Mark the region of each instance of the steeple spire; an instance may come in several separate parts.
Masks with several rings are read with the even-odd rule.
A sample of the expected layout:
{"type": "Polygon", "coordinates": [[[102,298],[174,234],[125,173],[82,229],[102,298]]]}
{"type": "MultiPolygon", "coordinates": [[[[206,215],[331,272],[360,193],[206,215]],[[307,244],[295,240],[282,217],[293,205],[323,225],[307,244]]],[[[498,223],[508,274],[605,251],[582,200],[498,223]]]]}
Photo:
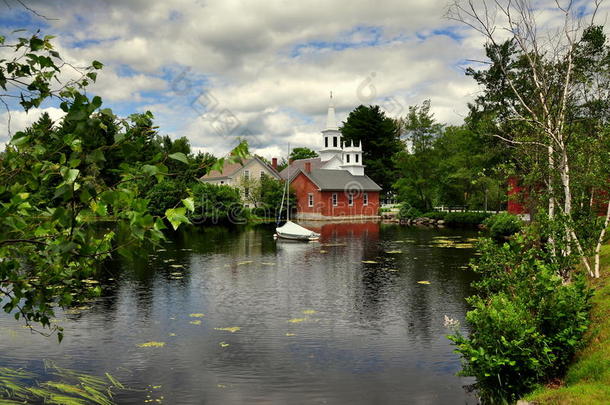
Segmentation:
{"type": "Polygon", "coordinates": [[[332,92],[331,90],[330,95],[330,97],[327,115],[326,126],[325,130],[336,130],[338,129],[335,114],[335,108],[333,103],[332,92]]]}

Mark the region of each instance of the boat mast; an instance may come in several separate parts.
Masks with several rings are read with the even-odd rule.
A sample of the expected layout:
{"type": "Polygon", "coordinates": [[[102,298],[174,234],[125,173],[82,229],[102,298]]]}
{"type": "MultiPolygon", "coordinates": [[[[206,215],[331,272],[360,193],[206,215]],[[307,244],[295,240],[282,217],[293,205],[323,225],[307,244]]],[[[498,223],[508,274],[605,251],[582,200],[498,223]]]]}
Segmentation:
{"type": "MultiPolygon", "coordinates": [[[[288,173],[289,175],[286,184],[286,189],[287,209],[287,222],[291,221],[290,220],[290,215],[289,196],[289,186],[292,175],[291,176],[291,171],[289,168],[288,173]]],[[[289,166],[288,166],[290,169],[290,144],[288,144],[288,158],[289,166]]]]}

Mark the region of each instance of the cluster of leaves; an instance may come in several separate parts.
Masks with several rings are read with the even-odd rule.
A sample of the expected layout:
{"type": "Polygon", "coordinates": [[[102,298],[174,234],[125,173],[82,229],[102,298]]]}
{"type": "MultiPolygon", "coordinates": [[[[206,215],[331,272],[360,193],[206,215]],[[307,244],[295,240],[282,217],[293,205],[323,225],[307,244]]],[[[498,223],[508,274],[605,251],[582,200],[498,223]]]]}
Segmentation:
{"type": "Polygon", "coordinates": [[[350,113],[340,129],[344,142],[362,145],[363,153],[362,159],[366,167],[366,174],[386,191],[390,190],[396,174],[396,165],[392,157],[405,148],[400,138],[400,126],[397,121],[387,116],[379,106],[368,106],[360,105],[350,113]]]}
{"type": "Polygon", "coordinates": [[[491,238],[497,241],[501,241],[521,231],[524,222],[517,216],[506,213],[502,213],[490,217],[483,222],[483,224],[489,231],[491,238]]]}
{"type": "MultiPolygon", "coordinates": [[[[167,162],[187,160],[182,153],[154,153],[155,134],[151,113],[135,114],[126,119],[119,119],[108,109],[102,109],[102,100],[98,97],[88,98],[84,93],[85,86],[96,79],[93,71],[102,67],[95,61],[82,78],[54,91],[50,83],[60,80],[61,62],[48,37],[42,39],[34,36],[27,41],[20,39],[13,47],[17,55],[12,61],[0,60],[1,84],[19,100],[26,110],[41,103],[47,97],[58,97],[65,116],[59,123],[53,123],[46,114],[31,127],[14,135],[0,156],[0,273],[0,290],[3,310],[29,322],[37,322],[48,328],[56,306],[66,307],[101,293],[101,288],[96,280],[101,263],[115,252],[127,255],[133,252],[132,247],[146,243],[157,243],[163,239],[164,218],[152,216],[139,184],[140,179],[151,178],[158,182],[170,174],[167,162]]],[[[188,220],[168,211],[167,218],[174,227],[188,220]]],[[[182,210],[193,209],[192,200],[185,199],[182,210]]],[[[62,338],[61,328],[57,327],[58,337],[62,338]]]]}
{"type": "Polygon", "coordinates": [[[412,206],[407,202],[401,204],[398,215],[398,218],[402,220],[411,220],[420,217],[422,217],[422,212],[418,209],[412,206]]]}
{"type": "Polygon", "coordinates": [[[504,179],[501,164],[506,158],[499,149],[495,140],[469,122],[461,126],[453,126],[447,127],[437,122],[430,111],[431,105],[429,99],[420,106],[410,106],[407,116],[399,120],[407,146],[393,157],[399,175],[393,184],[399,199],[423,211],[428,211],[439,205],[454,205],[467,206],[472,209],[493,207],[499,209],[505,201],[504,179]]]}
{"type": "Polygon", "coordinates": [[[482,275],[481,280],[473,283],[478,293],[467,300],[473,308],[466,316],[471,331],[468,337],[457,332],[450,337],[465,362],[461,374],[476,377],[476,386],[483,399],[493,403],[512,402],[531,390],[537,385],[561,376],[579,345],[588,323],[589,300],[592,292],[586,286],[583,275],[575,276],[572,283],[566,284],[558,274],[558,268],[550,254],[541,247],[539,239],[520,233],[504,244],[499,244],[491,239],[482,239],[479,245],[481,256],[473,262],[473,269],[482,275]]]}
{"type": "Polygon", "coordinates": [[[193,224],[208,224],[229,223],[240,224],[245,222],[249,216],[249,212],[244,207],[239,190],[236,188],[224,185],[217,185],[198,182],[192,186],[192,192],[194,203],[194,208],[191,219],[193,224]]]}

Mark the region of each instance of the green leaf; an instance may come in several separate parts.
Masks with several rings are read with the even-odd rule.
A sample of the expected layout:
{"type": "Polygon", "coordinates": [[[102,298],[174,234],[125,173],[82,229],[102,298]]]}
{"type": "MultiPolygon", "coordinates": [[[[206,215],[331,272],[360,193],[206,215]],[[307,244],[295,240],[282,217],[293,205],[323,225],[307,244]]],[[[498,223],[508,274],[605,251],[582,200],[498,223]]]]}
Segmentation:
{"type": "Polygon", "coordinates": [[[61,169],[62,178],[63,176],[65,183],[69,184],[73,184],[80,172],[80,170],[78,169],[68,169],[64,167],[64,168],[61,169]]]}
{"type": "Polygon", "coordinates": [[[182,199],[183,206],[184,205],[190,212],[194,212],[195,208],[194,203],[194,201],[192,197],[188,197],[190,198],[182,199]]]}
{"type": "Polygon", "coordinates": [[[97,70],[102,69],[103,65],[102,63],[96,60],[95,59],[92,63],[92,67],[97,70]]]}
{"type": "Polygon", "coordinates": [[[157,166],[151,165],[144,165],[142,168],[143,173],[149,176],[154,176],[158,174],[158,170],[157,166]]]}
{"type": "Polygon", "coordinates": [[[171,224],[175,231],[177,230],[181,223],[191,223],[185,215],[186,211],[186,208],[175,208],[173,209],[167,209],[165,213],[166,217],[171,224]]]}
{"type": "Polygon", "coordinates": [[[184,153],[180,152],[176,152],[178,153],[169,154],[168,157],[186,164],[188,164],[188,160],[187,156],[184,153]]]}

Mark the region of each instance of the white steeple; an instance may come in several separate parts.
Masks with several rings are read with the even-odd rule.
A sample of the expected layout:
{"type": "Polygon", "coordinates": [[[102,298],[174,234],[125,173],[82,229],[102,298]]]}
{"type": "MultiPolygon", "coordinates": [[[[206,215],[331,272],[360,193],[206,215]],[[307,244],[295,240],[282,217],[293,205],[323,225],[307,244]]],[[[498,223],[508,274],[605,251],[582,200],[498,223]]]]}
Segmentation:
{"type": "Polygon", "coordinates": [[[326,128],[322,130],[323,138],[323,146],[319,153],[322,162],[328,161],[338,154],[340,159],[342,156],[342,136],[338,128],[335,113],[335,108],[333,102],[332,93],[331,91],[327,115],[326,128]]]}
{"type": "Polygon", "coordinates": [[[362,146],[361,142],[357,145],[353,144],[349,143],[351,144],[346,144],[343,148],[343,163],[340,167],[345,170],[349,171],[352,175],[357,176],[364,176],[364,166],[362,160],[362,146]]]}

